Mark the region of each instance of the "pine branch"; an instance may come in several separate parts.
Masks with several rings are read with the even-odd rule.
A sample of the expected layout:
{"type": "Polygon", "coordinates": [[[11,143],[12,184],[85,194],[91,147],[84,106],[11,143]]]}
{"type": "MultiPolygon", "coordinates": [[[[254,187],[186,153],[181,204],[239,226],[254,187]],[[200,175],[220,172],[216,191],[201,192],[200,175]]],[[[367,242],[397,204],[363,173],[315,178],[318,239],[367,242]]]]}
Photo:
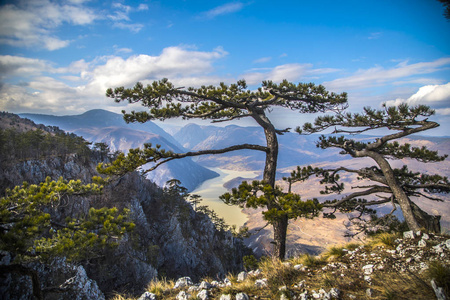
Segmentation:
{"type": "MultiPolygon", "coordinates": [[[[358,197],[370,195],[376,193],[384,192],[385,193],[391,193],[391,191],[388,187],[380,186],[375,186],[371,188],[364,191],[354,192],[333,203],[326,203],[322,205],[325,207],[337,207],[345,203],[346,202],[358,197]]],[[[389,202],[389,201],[384,200],[376,203],[378,204],[389,202]]],[[[370,205],[375,205],[375,203],[373,204],[370,205]]]]}

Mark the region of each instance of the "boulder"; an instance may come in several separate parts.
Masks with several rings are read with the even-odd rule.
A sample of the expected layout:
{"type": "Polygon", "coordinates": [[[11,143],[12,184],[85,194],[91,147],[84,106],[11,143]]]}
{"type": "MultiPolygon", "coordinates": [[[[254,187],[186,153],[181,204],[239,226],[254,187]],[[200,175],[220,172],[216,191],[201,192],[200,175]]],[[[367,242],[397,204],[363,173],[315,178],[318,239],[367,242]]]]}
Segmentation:
{"type": "Polygon", "coordinates": [[[197,298],[201,300],[205,300],[209,299],[209,295],[208,290],[204,289],[202,290],[197,294],[197,298]]]}
{"type": "Polygon", "coordinates": [[[188,287],[192,285],[193,285],[193,283],[190,277],[182,277],[177,280],[175,285],[174,288],[175,289],[184,287],[188,287]]]}
{"type": "Polygon", "coordinates": [[[237,278],[238,279],[236,280],[240,282],[245,281],[246,277],[247,279],[248,273],[244,271],[243,271],[239,273],[237,278]]]}
{"type": "Polygon", "coordinates": [[[147,291],[148,292],[146,292],[139,297],[138,300],[157,300],[156,295],[147,291]]]}
{"type": "Polygon", "coordinates": [[[190,298],[190,294],[189,294],[184,291],[180,291],[176,297],[176,300],[188,300],[190,298]]]}
{"type": "Polygon", "coordinates": [[[249,300],[249,298],[247,294],[245,293],[239,293],[237,294],[236,295],[236,300],[249,300]]]}
{"type": "Polygon", "coordinates": [[[410,230],[412,231],[409,231],[403,232],[403,238],[406,239],[414,239],[415,237],[414,231],[410,230]]]}

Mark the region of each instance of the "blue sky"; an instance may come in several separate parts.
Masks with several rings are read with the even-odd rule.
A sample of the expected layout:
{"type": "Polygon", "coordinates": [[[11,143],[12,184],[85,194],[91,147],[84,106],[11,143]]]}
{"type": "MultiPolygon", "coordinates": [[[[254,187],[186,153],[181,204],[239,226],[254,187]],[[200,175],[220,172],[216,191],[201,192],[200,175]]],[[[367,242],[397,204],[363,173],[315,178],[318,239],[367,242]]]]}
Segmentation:
{"type": "MultiPolygon", "coordinates": [[[[1,1],[0,10],[0,109],[16,113],[29,112],[62,115],[81,113],[90,109],[101,108],[117,112],[124,109],[125,104],[117,104],[103,95],[108,87],[131,86],[138,81],[146,83],[166,77],[179,86],[198,86],[204,84],[232,83],[244,77],[253,89],[263,80],[279,81],[285,78],[294,82],[312,82],[325,85],[331,91],[349,93],[350,111],[359,112],[364,106],[381,107],[381,103],[396,104],[403,102],[428,104],[437,111],[436,119],[442,125],[430,135],[447,135],[450,126],[450,20],[445,19],[441,3],[436,0],[354,1],[265,1],[125,1],[70,0],[62,1],[36,0],[1,1]]],[[[278,127],[300,125],[312,118],[275,110],[271,115],[278,127]]]]}

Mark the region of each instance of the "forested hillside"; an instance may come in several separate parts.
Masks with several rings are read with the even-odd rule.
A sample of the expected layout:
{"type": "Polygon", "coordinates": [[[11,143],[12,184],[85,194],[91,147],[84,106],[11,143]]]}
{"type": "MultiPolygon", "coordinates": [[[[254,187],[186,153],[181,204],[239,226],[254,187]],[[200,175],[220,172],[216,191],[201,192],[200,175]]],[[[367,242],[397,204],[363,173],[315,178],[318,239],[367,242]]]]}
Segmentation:
{"type": "MultiPolygon", "coordinates": [[[[119,151],[127,152],[133,148],[143,147],[144,143],[158,144],[166,149],[178,152],[185,150],[174,138],[153,122],[148,122],[144,124],[138,123],[126,123],[121,115],[104,110],[96,109],[84,113],[79,115],[59,116],[36,114],[21,114],[21,116],[28,118],[36,122],[51,126],[57,126],[64,131],[76,134],[83,137],[87,140],[94,143],[106,143],[112,151],[119,151]]],[[[190,190],[194,189],[206,180],[218,176],[218,174],[196,163],[189,158],[184,160],[171,162],[152,172],[147,174],[147,178],[161,186],[168,180],[175,178],[181,181],[184,186],[190,190]]]]}
{"type": "MultiPolygon", "coordinates": [[[[30,219],[30,223],[18,223],[8,211],[17,211],[18,207],[12,203],[12,191],[7,190],[25,181],[29,183],[17,189],[19,197],[30,195],[27,189],[41,186],[41,193],[48,193],[51,186],[56,186],[58,179],[75,180],[91,184],[93,176],[98,176],[95,168],[98,163],[108,161],[111,157],[105,154],[104,145],[98,144],[90,146],[85,140],[72,134],[66,134],[58,129],[33,125],[29,121],[16,118],[14,125],[19,131],[9,128],[2,129],[2,136],[8,133],[9,142],[17,153],[4,149],[10,158],[0,163],[1,196],[0,235],[1,265],[2,270],[0,292],[2,299],[16,299],[20,296],[30,297],[33,292],[31,277],[20,275],[8,268],[18,264],[37,273],[41,288],[45,295],[54,299],[101,299],[103,295],[110,296],[113,291],[121,291],[129,293],[140,293],[151,280],[158,276],[174,277],[187,275],[197,278],[208,274],[213,276],[241,268],[242,258],[246,251],[240,239],[235,239],[218,217],[212,223],[207,208],[194,210],[185,191],[176,184],[164,190],[134,172],[119,178],[110,178],[110,183],[105,185],[101,194],[62,194],[58,201],[29,208],[45,218],[30,219]],[[105,209],[121,212],[125,209],[134,229],[124,235],[111,236],[114,246],[88,247],[89,251],[67,256],[71,247],[53,233],[73,234],[71,230],[82,225],[85,219],[95,217],[100,227],[91,229],[92,233],[100,234],[110,225],[92,215],[94,211],[105,212],[105,209]],[[30,249],[22,253],[13,251],[15,243],[11,238],[12,228],[32,233],[39,245],[30,240],[22,240],[30,249]],[[51,255],[42,253],[42,237],[57,242],[61,250],[51,255]],[[11,222],[23,227],[10,227],[11,222]],[[45,226],[47,218],[52,221],[45,226]]],[[[26,198],[20,198],[24,205],[33,204],[26,198]]],[[[78,237],[82,237],[84,231],[74,230],[78,237]]],[[[42,199],[39,193],[34,199],[42,199]]]]}

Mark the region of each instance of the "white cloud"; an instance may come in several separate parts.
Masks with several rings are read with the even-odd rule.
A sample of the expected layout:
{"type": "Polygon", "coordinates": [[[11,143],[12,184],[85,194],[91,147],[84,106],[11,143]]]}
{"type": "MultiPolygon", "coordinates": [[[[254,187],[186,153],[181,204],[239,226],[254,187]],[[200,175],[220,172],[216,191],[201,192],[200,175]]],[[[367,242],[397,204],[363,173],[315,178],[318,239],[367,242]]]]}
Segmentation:
{"type": "Polygon", "coordinates": [[[392,85],[394,85],[398,86],[411,84],[424,85],[432,85],[441,84],[445,82],[444,80],[435,78],[428,78],[425,77],[421,78],[417,78],[405,80],[401,80],[392,82],[392,85]]]}
{"type": "Polygon", "coordinates": [[[140,11],[148,10],[149,8],[147,4],[142,4],[142,3],[138,6],[137,10],[140,11]]]}
{"type": "Polygon", "coordinates": [[[114,10],[113,14],[108,15],[108,18],[113,21],[113,27],[121,29],[125,29],[135,33],[139,32],[144,26],[143,24],[135,23],[129,23],[130,19],[129,15],[131,12],[148,10],[148,5],[144,4],[140,4],[137,8],[122,4],[118,2],[113,2],[112,6],[114,10]]]}
{"type": "Polygon", "coordinates": [[[442,85],[429,85],[421,87],[418,91],[407,99],[398,98],[395,100],[388,101],[385,103],[389,106],[396,106],[402,103],[407,103],[408,105],[415,106],[420,104],[423,105],[427,105],[435,109],[437,113],[442,114],[448,114],[450,107],[450,82],[442,85]]]}
{"type": "Polygon", "coordinates": [[[0,43],[14,46],[25,47],[36,47],[54,50],[65,47],[71,42],[68,40],[63,40],[53,35],[55,29],[65,23],[76,25],[84,25],[93,23],[98,17],[92,9],[83,6],[80,1],[74,4],[59,4],[45,0],[37,1],[23,1],[19,2],[15,5],[11,4],[4,5],[0,7],[0,43]]]}
{"type": "Polygon", "coordinates": [[[265,80],[271,80],[275,82],[280,82],[285,79],[289,81],[298,81],[302,78],[308,77],[308,76],[325,74],[338,71],[337,69],[326,68],[318,69],[313,69],[313,64],[297,64],[288,64],[280,65],[270,69],[258,69],[261,71],[252,71],[247,73],[242,76],[250,85],[259,84],[265,80]],[[268,70],[264,72],[263,70],[268,70]]]}
{"type": "Polygon", "coordinates": [[[227,54],[224,50],[219,48],[211,52],[190,51],[181,47],[169,47],[164,49],[159,56],[139,55],[135,55],[125,59],[118,57],[111,57],[107,59],[106,63],[95,68],[91,73],[92,79],[88,88],[100,89],[102,93],[109,87],[123,85],[128,86],[145,79],[152,80],[157,80],[164,77],[171,78],[186,77],[198,74],[204,74],[213,71],[212,62],[223,57],[227,54]]]}
{"type": "Polygon", "coordinates": [[[128,15],[132,9],[130,6],[124,5],[120,3],[114,3],[113,2],[112,7],[116,9],[114,12],[114,14],[108,15],[108,19],[109,18],[114,21],[119,21],[126,20],[126,21],[130,20],[128,15]]]}
{"type": "Polygon", "coordinates": [[[38,75],[45,71],[49,70],[50,68],[49,64],[42,60],[30,58],[26,58],[17,56],[6,55],[2,55],[0,58],[0,73],[2,78],[16,76],[18,75],[23,76],[29,76],[38,75]]]}
{"type": "Polygon", "coordinates": [[[338,89],[342,90],[357,89],[383,85],[390,83],[395,80],[407,78],[411,76],[436,72],[442,69],[450,64],[450,58],[443,58],[428,62],[422,62],[409,65],[407,61],[400,63],[394,67],[389,69],[386,69],[380,66],[364,70],[359,70],[353,75],[323,83],[330,89],[338,89]]]}
{"type": "Polygon", "coordinates": [[[203,16],[210,19],[214,18],[218,16],[236,12],[241,10],[244,6],[243,3],[237,2],[233,2],[231,3],[227,3],[223,5],[214,8],[210,10],[203,13],[202,16],[203,16]]]}
{"type": "Polygon", "coordinates": [[[47,61],[11,56],[0,56],[0,71],[7,76],[21,75],[26,74],[30,76],[29,81],[21,85],[4,84],[0,86],[0,110],[7,110],[13,112],[24,112],[28,111],[51,113],[79,113],[89,109],[102,107],[108,109],[118,106],[103,95],[108,87],[127,86],[132,86],[138,81],[146,83],[166,77],[176,84],[188,85],[217,84],[224,80],[215,75],[207,75],[214,70],[213,63],[228,54],[221,47],[209,52],[198,51],[181,47],[170,47],[164,49],[158,56],[143,55],[134,55],[125,59],[118,56],[99,57],[89,62],[83,60],[75,61],[66,67],[54,68],[47,61]],[[49,77],[48,73],[60,76],[61,77],[49,77]]]}
{"type": "Polygon", "coordinates": [[[144,25],[136,23],[129,23],[117,22],[113,24],[113,28],[114,27],[121,29],[126,29],[131,31],[135,33],[139,32],[144,26],[144,25]]]}
{"type": "Polygon", "coordinates": [[[115,47],[116,54],[117,53],[130,53],[134,51],[130,48],[119,48],[115,47]]]}
{"type": "Polygon", "coordinates": [[[271,57],[264,57],[257,59],[252,62],[254,63],[263,63],[268,62],[273,58],[271,57]]]}

